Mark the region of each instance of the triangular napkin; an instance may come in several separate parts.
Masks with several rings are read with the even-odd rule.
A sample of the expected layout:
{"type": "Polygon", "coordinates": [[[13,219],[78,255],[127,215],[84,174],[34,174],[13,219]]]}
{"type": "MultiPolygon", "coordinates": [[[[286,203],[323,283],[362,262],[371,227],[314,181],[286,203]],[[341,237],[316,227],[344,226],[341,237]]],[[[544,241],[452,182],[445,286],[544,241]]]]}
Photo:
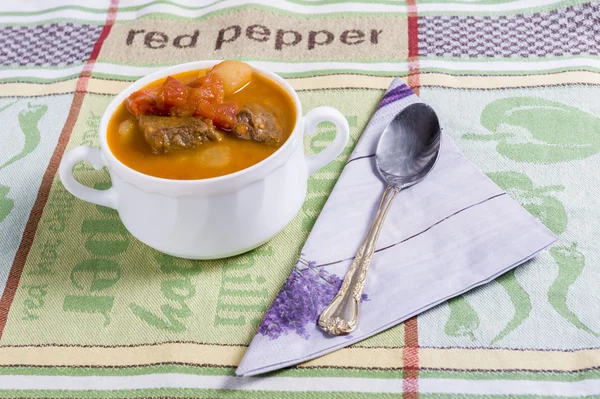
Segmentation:
{"type": "Polygon", "coordinates": [[[317,221],[290,276],[267,313],[236,372],[245,376],[260,374],[303,362],[347,346],[378,333],[455,296],[490,281],[532,257],[555,241],[557,237],[504,192],[459,152],[447,134],[443,134],[440,157],[433,171],[420,183],[399,193],[385,220],[367,279],[358,328],[349,336],[328,336],[316,325],[317,318],[337,292],[342,280],[363,240],[373,218],[385,186],[375,169],[374,155],[378,139],[387,123],[406,106],[420,100],[401,80],[395,79],[384,96],[343,171],[317,221]]]}

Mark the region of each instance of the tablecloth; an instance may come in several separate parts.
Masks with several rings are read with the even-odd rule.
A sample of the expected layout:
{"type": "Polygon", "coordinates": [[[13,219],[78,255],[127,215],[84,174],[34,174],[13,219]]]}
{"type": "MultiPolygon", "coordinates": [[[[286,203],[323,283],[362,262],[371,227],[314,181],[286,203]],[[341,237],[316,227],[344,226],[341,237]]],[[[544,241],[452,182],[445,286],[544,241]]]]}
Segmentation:
{"type": "MultiPolygon", "coordinates": [[[[598,248],[600,161],[600,2],[569,0],[420,0],[395,1],[328,0],[96,1],[92,2],[9,0],[0,5],[0,357],[0,397],[98,397],[109,398],[166,397],[227,398],[460,398],[517,397],[528,398],[600,396],[600,252],[598,248]],[[237,378],[234,372],[263,315],[289,273],[312,226],[351,151],[389,83],[396,76],[402,78],[439,114],[440,122],[462,152],[501,187],[560,237],[556,245],[526,264],[492,282],[362,342],[295,367],[254,378],[237,378]],[[187,261],[160,254],[130,237],[114,211],[77,200],[64,189],[56,173],[64,151],[79,145],[98,146],[97,123],[109,101],[131,82],[161,67],[198,59],[250,59],[282,75],[298,92],[305,111],[320,105],[334,106],[346,116],[351,128],[351,141],[338,159],[311,177],[304,207],[286,229],[262,247],[238,257],[215,261],[187,261]]],[[[81,182],[96,188],[110,187],[109,174],[80,163],[74,173],[81,182]]],[[[324,124],[304,143],[307,154],[319,152],[334,136],[333,125],[324,124]]]]}

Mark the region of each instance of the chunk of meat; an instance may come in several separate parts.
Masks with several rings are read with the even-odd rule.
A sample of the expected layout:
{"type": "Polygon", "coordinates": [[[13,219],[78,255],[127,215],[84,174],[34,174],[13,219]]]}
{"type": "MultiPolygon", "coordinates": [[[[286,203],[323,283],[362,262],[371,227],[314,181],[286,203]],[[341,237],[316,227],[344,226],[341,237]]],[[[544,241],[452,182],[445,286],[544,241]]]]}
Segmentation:
{"type": "Polygon", "coordinates": [[[208,141],[222,141],[222,134],[217,131],[210,120],[204,120],[194,117],[157,116],[151,115],[143,115],[138,117],[138,124],[140,129],[143,133],[146,141],[150,146],[154,153],[166,153],[177,150],[187,148],[194,148],[208,141]]]}
{"type": "Polygon", "coordinates": [[[254,140],[258,142],[263,142],[268,145],[273,146],[278,146],[283,140],[283,133],[280,124],[273,114],[260,105],[255,103],[251,103],[244,106],[237,114],[237,120],[233,127],[232,131],[237,137],[254,140]]]}

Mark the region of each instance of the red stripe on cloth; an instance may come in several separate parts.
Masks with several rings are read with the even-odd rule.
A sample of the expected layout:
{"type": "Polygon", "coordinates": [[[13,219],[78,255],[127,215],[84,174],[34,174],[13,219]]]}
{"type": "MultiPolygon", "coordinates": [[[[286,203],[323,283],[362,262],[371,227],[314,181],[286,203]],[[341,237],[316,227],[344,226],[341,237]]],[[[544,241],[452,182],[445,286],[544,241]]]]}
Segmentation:
{"type": "MultiPolygon", "coordinates": [[[[417,317],[413,317],[405,322],[404,326],[405,342],[403,353],[403,399],[418,399],[419,395],[419,385],[418,381],[419,375],[419,353],[418,324],[417,317]]],[[[419,54],[418,29],[418,17],[416,0],[406,0],[408,15],[407,19],[408,25],[408,67],[409,71],[408,80],[408,85],[416,95],[420,95],[420,77],[419,54]]]]}
{"type": "Polygon", "coordinates": [[[409,71],[408,80],[408,84],[415,93],[417,95],[419,95],[420,89],[420,70],[419,61],[418,24],[418,20],[416,0],[407,0],[408,22],[408,65],[409,71]]]}
{"type": "Polygon", "coordinates": [[[34,204],[25,228],[21,241],[8,277],[7,283],[0,301],[0,340],[7,322],[10,308],[13,302],[26,260],[34,240],[38,225],[49,196],[51,186],[80,111],[87,88],[91,72],[105,40],[108,36],[114,23],[117,14],[118,0],[111,0],[105,24],[98,39],[95,44],[89,58],[78,79],[74,96],[66,122],[61,132],[56,146],[44,175],[34,204]]]}
{"type": "Polygon", "coordinates": [[[419,354],[418,331],[418,322],[416,317],[413,317],[405,322],[404,326],[405,342],[403,352],[403,399],[418,399],[419,393],[419,386],[418,382],[419,374],[419,354]]]}

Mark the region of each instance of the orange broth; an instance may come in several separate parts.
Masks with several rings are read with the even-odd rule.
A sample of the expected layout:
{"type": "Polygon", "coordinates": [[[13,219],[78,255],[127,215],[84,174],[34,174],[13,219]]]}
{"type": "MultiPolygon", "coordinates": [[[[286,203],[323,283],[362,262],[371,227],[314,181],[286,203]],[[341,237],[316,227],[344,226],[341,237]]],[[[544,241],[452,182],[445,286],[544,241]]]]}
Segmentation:
{"type": "MultiPolygon", "coordinates": [[[[154,154],[144,139],[143,134],[137,127],[135,116],[126,109],[125,105],[121,103],[108,123],[107,139],[109,148],[118,160],[129,167],[144,174],[162,178],[182,180],[203,179],[225,175],[245,169],[265,159],[275,152],[279,147],[268,146],[263,143],[237,138],[225,131],[222,142],[206,142],[194,149],[184,149],[163,154],[154,154]],[[230,161],[227,165],[212,166],[205,161],[207,151],[214,147],[227,147],[230,161]],[[129,118],[136,126],[132,135],[125,136],[119,133],[119,125],[129,118]]],[[[291,96],[275,82],[253,71],[252,80],[248,85],[232,95],[225,97],[225,102],[234,101],[241,107],[248,103],[258,103],[277,118],[282,128],[285,138],[281,145],[288,139],[292,132],[296,121],[296,110],[291,96]]],[[[170,75],[183,83],[187,84],[207,73],[209,69],[191,71],[170,75]]],[[[145,88],[161,86],[167,77],[148,84],[145,88]]]]}

